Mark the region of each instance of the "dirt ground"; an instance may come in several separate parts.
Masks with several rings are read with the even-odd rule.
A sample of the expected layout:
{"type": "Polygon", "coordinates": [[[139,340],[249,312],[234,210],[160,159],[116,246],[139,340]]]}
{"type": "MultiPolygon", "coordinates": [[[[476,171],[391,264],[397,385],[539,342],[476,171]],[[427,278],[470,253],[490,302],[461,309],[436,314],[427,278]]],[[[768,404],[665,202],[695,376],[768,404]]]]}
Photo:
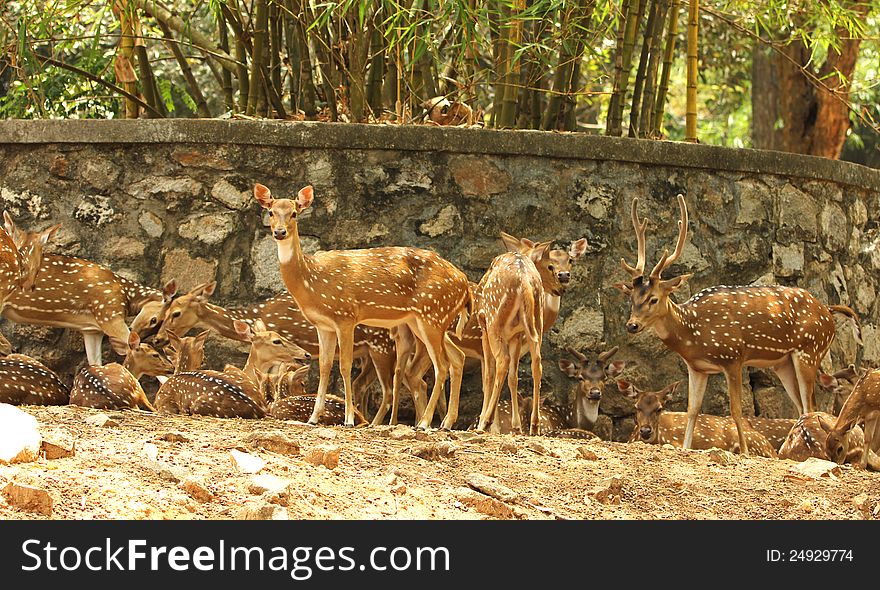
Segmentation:
{"type": "MultiPolygon", "coordinates": [[[[722,455],[708,451],[688,451],[645,445],[464,432],[418,432],[407,426],[350,429],[318,427],[269,419],[249,421],[185,416],[165,416],[131,411],[106,413],[119,425],[99,428],[85,420],[102,412],[73,406],[21,408],[36,417],[43,433],[62,426],[77,439],[74,457],[0,466],[0,489],[12,479],[47,489],[54,501],[51,519],[223,519],[266,514],[297,519],[469,519],[492,518],[571,519],[872,519],[880,513],[880,475],[843,465],[838,475],[814,480],[790,478],[791,461],[722,455]],[[267,450],[247,441],[248,435],[274,432],[299,444],[301,451],[267,450]],[[467,489],[473,473],[494,477],[505,488],[497,500],[467,489]],[[235,448],[263,460],[266,466],[256,475],[240,472],[231,459],[235,448]],[[333,469],[306,460],[318,448],[328,451],[330,465],[336,447],[339,461],[333,469]]],[[[11,506],[0,495],[0,519],[46,518],[11,506]]]]}

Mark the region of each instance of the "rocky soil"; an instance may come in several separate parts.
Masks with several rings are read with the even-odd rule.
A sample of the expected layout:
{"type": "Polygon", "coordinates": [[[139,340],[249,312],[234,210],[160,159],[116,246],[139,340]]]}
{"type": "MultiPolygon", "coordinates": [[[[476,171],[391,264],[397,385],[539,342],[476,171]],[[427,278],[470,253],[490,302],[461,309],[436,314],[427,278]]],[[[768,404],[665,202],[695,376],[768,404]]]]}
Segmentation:
{"type": "Polygon", "coordinates": [[[645,445],[461,432],[419,432],[407,426],[351,429],[318,427],[272,420],[245,421],[183,416],[164,416],[132,411],[106,413],[78,407],[30,407],[21,408],[36,418],[41,432],[76,448],[73,456],[0,466],[0,519],[231,519],[236,518],[355,519],[871,519],[880,515],[880,475],[844,466],[815,479],[792,472],[795,462],[760,458],[745,458],[718,451],[686,451],[645,445]]]}

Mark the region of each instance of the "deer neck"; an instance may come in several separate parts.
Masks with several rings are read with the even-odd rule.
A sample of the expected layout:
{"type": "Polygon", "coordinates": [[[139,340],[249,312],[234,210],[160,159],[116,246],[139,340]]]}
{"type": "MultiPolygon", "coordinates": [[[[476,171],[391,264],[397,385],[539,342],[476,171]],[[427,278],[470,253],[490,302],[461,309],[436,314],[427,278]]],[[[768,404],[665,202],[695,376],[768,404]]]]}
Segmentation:
{"type": "Polygon", "coordinates": [[[310,285],[315,274],[314,269],[315,262],[313,257],[305,255],[302,249],[297,227],[295,226],[289,237],[284,240],[276,241],[277,245],[280,267],[280,272],[284,283],[301,309],[304,307],[300,302],[307,299],[311,291],[310,285]]]}
{"type": "Polygon", "coordinates": [[[682,312],[679,306],[667,298],[666,301],[667,308],[661,319],[652,325],[657,335],[666,346],[681,354],[681,350],[690,345],[694,340],[692,332],[682,321],[682,312]]]}
{"type": "Polygon", "coordinates": [[[858,421],[862,413],[864,402],[864,390],[857,386],[844,403],[837,418],[832,429],[833,432],[840,434],[852,428],[858,421]]]}
{"type": "Polygon", "coordinates": [[[554,295],[546,291],[545,296],[543,312],[544,317],[543,322],[543,326],[544,332],[548,332],[558,318],[561,302],[561,295],[554,295]]]}
{"type": "Polygon", "coordinates": [[[132,315],[138,314],[146,303],[163,300],[163,295],[161,291],[150,287],[145,286],[133,281],[131,281],[113,273],[119,282],[123,292],[127,300],[129,311],[132,315]]]}
{"type": "Polygon", "coordinates": [[[255,308],[227,309],[220,306],[205,302],[198,309],[198,317],[201,325],[206,328],[214,330],[223,337],[240,341],[244,341],[243,337],[236,331],[234,324],[235,320],[247,321],[251,321],[259,318],[259,313],[253,311],[255,308]]]}
{"type": "Polygon", "coordinates": [[[572,415],[576,422],[571,426],[583,429],[588,429],[593,426],[598,418],[599,405],[598,402],[591,403],[583,392],[578,388],[575,395],[574,406],[574,411],[572,415]]]}
{"type": "Polygon", "coordinates": [[[138,381],[143,374],[143,372],[139,370],[135,371],[134,363],[133,363],[131,354],[127,354],[122,364],[122,367],[132,374],[132,375],[138,381]]]}

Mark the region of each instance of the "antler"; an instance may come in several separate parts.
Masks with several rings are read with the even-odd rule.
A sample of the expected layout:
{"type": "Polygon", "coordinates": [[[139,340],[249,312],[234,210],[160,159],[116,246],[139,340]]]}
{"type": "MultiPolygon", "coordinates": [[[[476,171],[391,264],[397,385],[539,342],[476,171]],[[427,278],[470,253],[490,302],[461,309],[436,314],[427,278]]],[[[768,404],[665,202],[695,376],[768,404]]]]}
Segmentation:
{"type": "Polygon", "coordinates": [[[646,248],[645,233],[648,220],[646,218],[639,223],[637,212],[637,207],[638,199],[634,198],[632,202],[632,208],[631,212],[634,229],[636,233],[638,245],[638,258],[636,267],[629,266],[624,259],[621,259],[621,265],[634,279],[643,275],[646,259],[646,248]]]}
{"type": "Polygon", "coordinates": [[[598,361],[604,364],[618,352],[619,348],[620,347],[616,346],[598,355],[598,361]]]}
{"type": "Polygon", "coordinates": [[[567,347],[568,352],[580,360],[581,363],[585,363],[587,361],[587,357],[581,353],[573,347],[569,346],[570,347],[567,347]]]}
{"type": "Polygon", "coordinates": [[[652,271],[650,276],[655,279],[659,279],[662,272],[671,265],[679,258],[683,251],[687,235],[688,217],[686,205],[683,194],[677,194],[680,209],[681,217],[679,221],[679,235],[677,245],[675,250],[671,256],[668,255],[668,250],[664,250],[663,256],[660,259],[652,271]]]}

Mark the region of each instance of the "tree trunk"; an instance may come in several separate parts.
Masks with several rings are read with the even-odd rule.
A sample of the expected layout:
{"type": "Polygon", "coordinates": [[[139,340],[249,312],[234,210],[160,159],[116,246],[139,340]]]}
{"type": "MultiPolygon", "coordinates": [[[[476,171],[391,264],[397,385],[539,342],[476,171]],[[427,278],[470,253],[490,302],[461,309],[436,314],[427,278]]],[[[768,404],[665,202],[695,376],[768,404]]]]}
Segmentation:
{"type": "Polygon", "coordinates": [[[621,66],[617,74],[608,115],[607,134],[617,136],[622,135],[622,119],[632,61],[632,56],[638,32],[639,25],[644,11],[646,0],[629,0],[629,4],[625,22],[620,23],[625,28],[621,50],[621,66]]]}
{"type": "Polygon", "coordinates": [[[685,141],[697,142],[697,98],[698,46],[699,0],[690,0],[689,4],[688,19],[687,48],[687,65],[686,126],[685,141]]]}
{"type": "Polygon", "coordinates": [[[782,131],[776,128],[776,124],[780,116],[780,82],[774,53],[772,49],[763,45],[759,45],[754,48],[752,55],[751,82],[752,80],[751,99],[752,112],[751,127],[752,146],[757,149],[783,150],[782,131]]]}
{"type": "Polygon", "coordinates": [[[262,74],[267,55],[268,19],[268,11],[267,0],[257,0],[255,12],[253,35],[253,50],[251,68],[249,73],[250,81],[246,114],[251,116],[262,112],[265,103],[264,82],[262,74]]]}
{"type": "Polygon", "coordinates": [[[644,89],[646,85],[645,80],[648,68],[648,64],[654,38],[654,31],[658,21],[658,9],[662,0],[651,0],[648,6],[648,16],[645,31],[643,37],[642,47],[633,89],[633,95],[631,103],[629,127],[628,135],[636,138],[639,125],[639,120],[644,89]]]}
{"type": "Polygon", "coordinates": [[[666,35],[666,45],[665,45],[663,66],[659,83],[652,121],[652,137],[660,137],[670,74],[675,50],[676,40],[678,32],[680,0],[672,0],[672,4],[670,8],[669,19],[666,35]]]}

